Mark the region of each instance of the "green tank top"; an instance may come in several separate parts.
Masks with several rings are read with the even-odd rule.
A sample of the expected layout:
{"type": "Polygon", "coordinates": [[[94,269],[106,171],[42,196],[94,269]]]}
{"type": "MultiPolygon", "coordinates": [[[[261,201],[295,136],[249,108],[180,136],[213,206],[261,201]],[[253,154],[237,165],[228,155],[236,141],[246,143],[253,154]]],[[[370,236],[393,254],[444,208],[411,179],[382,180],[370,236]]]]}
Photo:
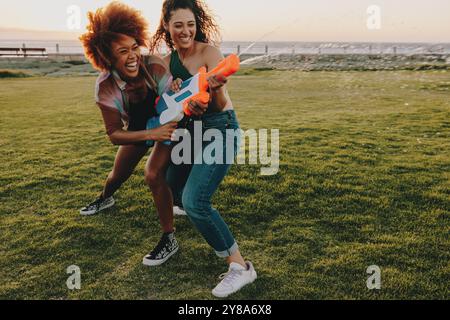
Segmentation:
{"type": "Polygon", "coordinates": [[[184,81],[194,76],[190,74],[190,73],[182,63],[176,50],[175,50],[171,53],[170,64],[170,71],[173,77],[173,79],[178,79],[178,78],[184,81]]]}

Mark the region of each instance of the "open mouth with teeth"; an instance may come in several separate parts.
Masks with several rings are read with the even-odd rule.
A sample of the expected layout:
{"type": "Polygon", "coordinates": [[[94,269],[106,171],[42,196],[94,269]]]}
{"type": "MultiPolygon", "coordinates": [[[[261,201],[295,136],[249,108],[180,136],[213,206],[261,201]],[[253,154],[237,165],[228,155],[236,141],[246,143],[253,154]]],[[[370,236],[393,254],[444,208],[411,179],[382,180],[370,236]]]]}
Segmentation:
{"type": "Polygon", "coordinates": [[[188,36],[190,37],[182,37],[178,38],[180,39],[180,42],[185,43],[189,43],[192,39],[192,37],[188,36]]]}
{"type": "Polygon", "coordinates": [[[139,61],[133,61],[135,62],[127,63],[125,66],[127,70],[127,71],[132,72],[136,72],[138,69],[139,61]]]}

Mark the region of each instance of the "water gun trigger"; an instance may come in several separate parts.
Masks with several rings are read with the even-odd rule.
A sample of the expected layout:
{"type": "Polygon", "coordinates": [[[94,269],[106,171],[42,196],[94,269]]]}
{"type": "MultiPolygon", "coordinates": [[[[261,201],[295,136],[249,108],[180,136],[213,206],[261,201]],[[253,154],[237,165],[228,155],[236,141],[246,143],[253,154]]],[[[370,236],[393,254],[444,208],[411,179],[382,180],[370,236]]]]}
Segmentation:
{"type": "Polygon", "coordinates": [[[199,102],[203,104],[208,104],[210,100],[210,95],[208,92],[204,91],[203,91],[188,99],[183,103],[183,109],[185,113],[187,116],[191,116],[192,114],[190,110],[189,109],[189,104],[192,100],[193,101],[199,102]]]}

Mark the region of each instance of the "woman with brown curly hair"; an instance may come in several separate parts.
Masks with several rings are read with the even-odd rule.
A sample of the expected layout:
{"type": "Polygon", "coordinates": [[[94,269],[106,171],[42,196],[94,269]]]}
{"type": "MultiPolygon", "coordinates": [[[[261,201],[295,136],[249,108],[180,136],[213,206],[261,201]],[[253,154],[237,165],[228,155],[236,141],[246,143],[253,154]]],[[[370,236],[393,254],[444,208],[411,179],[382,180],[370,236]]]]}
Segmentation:
{"type": "MultiPolygon", "coordinates": [[[[102,193],[96,200],[81,210],[81,215],[91,215],[114,205],[113,195],[131,175],[137,165],[150,148],[145,144],[147,140],[160,141],[170,140],[177,123],[171,123],[153,130],[146,130],[147,120],[156,115],[155,104],[156,98],[170,86],[171,76],[162,60],[154,56],[144,58],[141,54],[141,47],[148,44],[148,24],[139,11],[118,2],[112,2],[108,6],[89,13],[87,31],[80,39],[84,47],[86,56],[95,68],[102,72],[96,81],[96,102],[101,112],[109,139],[115,145],[119,145],[112,170],[107,179],[102,193]]],[[[157,142],[146,164],[145,173],[145,180],[152,191],[164,234],[155,249],[143,259],[144,264],[151,266],[162,264],[178,250],[178,245],[174,236],[172,202],[171,192],[165,180],[157,183],[150,172],[165,170],[163,166],[167,164],[169,158],[163,159],[167,152],[158,152],[167,147],[157,142]]]]}
{"type": "MultiPolygon", "coordinates": [[[[223,164],[217,161],[211,164],[200,163],[194,160],[194,164],[170,165],[167,174],[167,180],[172,190],[175,204],[183,207],[192,222],[219,257],[225,258],[229,266],[228,272],[221,277],[222,281],[211,292],[217,297],[226,297],[236,292],[246,285],[253,282],[257,276],[252,263],[243,259],[233,235],[217,210],[212,207],[211,200],[230,168],[231,163],[223,164]]],[[[164,0],[160,26],[152,39],[150,48],[154,53],[164,42],[171,52],[165,59],[175,80],[172,85],[172,90],[179,90],[181,82],[190,78],[198,72],[199,68],[204,67],[210,70],[216,67],[223,58],[219,49],[214,46],[219,36],[218,28],[207,7],[201,0],[164,0]]],[[[222,133],[224,142],[222,154],[230,154],[226,147],[232,146],[232,152],[236,155],[239,143],[235,136],[230,140],[225,132],[230,129],[239,131],[239,126],[232,103],[225,86],[227,79],[215,76],[208,79],[211,99],[209,104],[192,103],[189,107],[191,113],[197,117],[193,119],[201,121],[203,130],[213,129],[222,133]]],[[[192,138],[195,125],[195,120],[188,127],[192,138]]],[[[202,142],[201,154],[211,142],[202,142]]]]}

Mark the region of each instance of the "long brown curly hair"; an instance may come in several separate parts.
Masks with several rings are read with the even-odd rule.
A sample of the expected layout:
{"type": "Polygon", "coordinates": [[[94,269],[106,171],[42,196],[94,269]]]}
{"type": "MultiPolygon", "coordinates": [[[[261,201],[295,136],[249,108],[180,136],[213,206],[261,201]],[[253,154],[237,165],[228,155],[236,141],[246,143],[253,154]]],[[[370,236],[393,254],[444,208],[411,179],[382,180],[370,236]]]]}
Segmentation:
{"type": "Polygon", "coordinates": [[[179,9],[187,9],[191,10],[195,17],[196,21],[196,28],[197,30],[195,40],[199,42],[207,43],[217,46],[220,41],[220,30],[214,18],[207,5],[201,0],[165,0],[163,4],[162,12],[159,26],[150,43],[150,52],[157,52],[160,48],[162,43],[164,42],[170,50],[174,51],[174,44],[172,39],[168,30],[165,29],[164,24],[168,24],[171,18],[173,12],[179,9]]]}
{"type": "Polygon", "coordinates": [[[79,38],[82,43],[86,56],[96,70],[105,71],[110,70],[114,59],[111,50],[111,46],[112,42],[117,41],[122,35],[126,35],[135,39],[139,46],[148,46],[149,38],[148,24],[146,19],[142,16],[141,12],[135,9],[117,1],[113,1],[108,5],[93,12],[88,12],[88,17],[89,23],[87,27],[87,32],[79,38]]]}

